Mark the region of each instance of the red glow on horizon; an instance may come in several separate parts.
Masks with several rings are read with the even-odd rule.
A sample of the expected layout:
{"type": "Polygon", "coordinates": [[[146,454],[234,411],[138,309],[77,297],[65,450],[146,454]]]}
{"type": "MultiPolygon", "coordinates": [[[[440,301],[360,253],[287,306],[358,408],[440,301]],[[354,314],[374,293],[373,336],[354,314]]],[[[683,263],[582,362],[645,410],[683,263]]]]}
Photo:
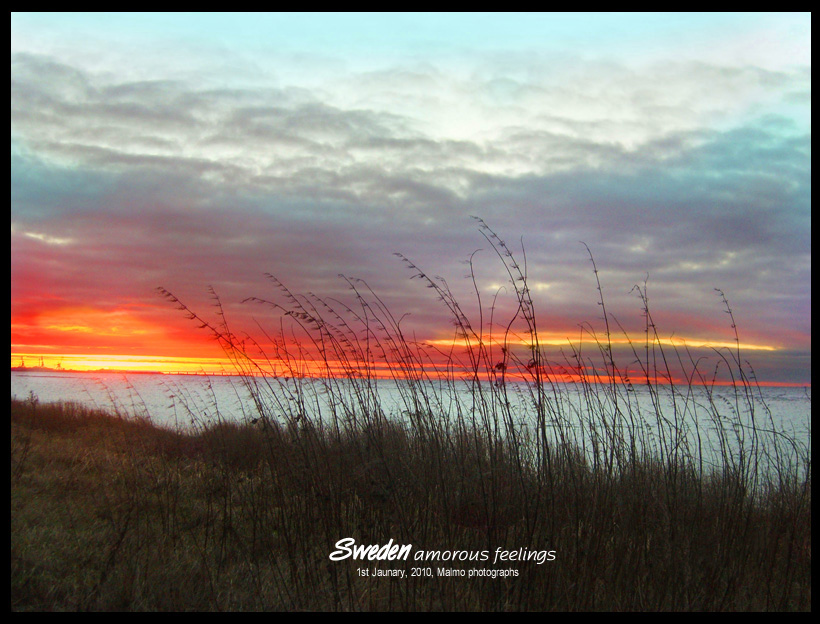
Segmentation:
{"type": "Polygon", "coordinates": [[[27,309],[11,318],[11,338],[12,356],[27,354],[34,356],[70,358],[72,354],[83,354],[82,359],[93,359],[96,354],[104,359],[119,358],[126,364],[132,359],[157,358],[158,362],[184,354],[180,359],[200,358],[221,360],[225,357],[218,345],[208,336],[187,325],[171,325],[153,320],[157,313],[167,316],[167,307],[133,306],[102,310],[89,306],[70,306],[56,304],[35,310],[27,309]]]}
{"type": "MultiPolygon", "coordinates": [[[[542,368],[538,375],[534,369],[527,370],[503,371],[490,367],[485,367],[477,372],[466,367],[447,365],[403,365],[399,367],[389,362],[374,362],[358,367],[351,367],[349,362],[304,359],[287,364],[255,361],[250,359],[212,358],[84,354],[60,354],[12,353],[11,368],[36,369],[40,367],[57,371],[76,372],[98,372],[103,371],[143,373],[221,375],[234,375],[290,378],[325,378],[348,379],[456,381],[468,383],[474,381],[484,384],[515,383],[534,383],[537,379],[542,383],[612,385],[633,388],[671,384],[681,386],[732,386],[740,382],[722,379],[687,379],[682,377],[652,376],[637,374],[610,375],[603,371],[595,369],[542,368]]],[[[754,385],[765,387],[812,387],[805,383],[755,381],[754,385]]]]}
{"type": "MultiPolygon", "coordinates": [[[[54,305],[12,317],[11,366],[42,367],[59,370],[93,371],[108,370],[140,372],[265,375],[269,376],[386,379],[423,379],[480,380],[483,384],[501,381],[533,381],[535,373],[524,364],[532,347],[529,340],[511,335],[486,334],[478,340],[437,339],[401,345],[408,350],[403,355],[367,354],[346,351],[337,345],[323,356],[308,336],[303,343],[253,345],[254,352],[242,353],[240,349],[224,351],[210,333],[181,318],[169,325],[167,306],[123,306],[109,311],[86,306],[66,306],[54,305]],[[498,367],[497,360],[504,360],[503,369],[498,367]]],[[[583,369],[568,364],[543,366],[538,379],[558,383],[651,384],[731,384],[729,380],[687,379],[679,375],[670,378],[634,371],[612,378],[605,367],[583,369]]],[[[769,345],[709,341],[701,339],[676,337],[656,340],[651,346],[660,348],[729,349],[775,351],[776,347],[769,345]]],[[[565,333],[553,331],[539,334],[538,343],[543,348],[573,348],[581,344],[565,338],[565,333]]],[[[811,384],[757,380],[760,386],[805,387],[811,384]]],[[[612,339],[612,347],[629,349],[631,343],[624,339],[612,339]]],[[[595,339],[587,338],[586,343],[594,345],[595,339]]]]}

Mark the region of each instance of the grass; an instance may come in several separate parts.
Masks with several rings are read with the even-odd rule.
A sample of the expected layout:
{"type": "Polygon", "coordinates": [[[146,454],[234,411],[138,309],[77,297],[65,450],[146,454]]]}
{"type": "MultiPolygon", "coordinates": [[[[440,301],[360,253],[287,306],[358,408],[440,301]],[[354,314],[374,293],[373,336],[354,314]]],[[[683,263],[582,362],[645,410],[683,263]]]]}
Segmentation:
{"type": "Polygon", "coordinates": [[[280,302],[266,302],[283,322],[277,335],[265,334],[266,347],[232,333],[220,307],[216,322],[205,319],[165,293],[220,340],[252,394],[255,417],[242,423],[219,419],[183,432],[157,428],[145,419],[109,415],[73,404],[41,405],[35,397],[11,403],[11,607],[16,610],[725,610],[811,610],[811,446],[777,431],[739,351],[718,351],[710,370],[684,350],[661,348],[646,305],[646,340],[632,346],[629,368],[619,366],[612,340],[615,326],[600,298],[606,325],[601,336],[590,335],[591,352],[574,350],[560,363],[549,361],[539,343],[536,312],[527,288],[526,267],[490,229],[478,222],[515,287],[516,309],[511,319],[496,323],[495,303],[472,324],[443,281],[432,279],[405,258],[415,277],[430,286],[450,312],[463,348],[440,352],[410,341],[384,303],[361,282],[350,280],[353,305],[293,294],[276,280],[280,302]],[[338,541],[351,536],[359,545],[413,544],[407,561],[330,561],[338,541]],[[404,407],[401,415],[387,413],[375,378],[392,377],[404,407]],[[307,379],[299,376],[306,356],[347,375],[307,379]],[[492,561],[500,552],[551,553],[547,560],[492,561]],[[450,570],[511,571],[508,576],[442,576],[438,568],[450,570]],[[405,578],[362,576],[360,569],[405,570],[405,578]],[[639,408],[633,399],[638,384],[654,408],[639,408]],[[571,389],[558,380],[563,370],[579,377],[571,389]],[[718,393],[718,372],[734,382],[718,393]],[[512,336],[525,336],[530,347],[514,347],[512,336]],[[416,554],[437,553],[437,560],[416,561],[416,554]]]}

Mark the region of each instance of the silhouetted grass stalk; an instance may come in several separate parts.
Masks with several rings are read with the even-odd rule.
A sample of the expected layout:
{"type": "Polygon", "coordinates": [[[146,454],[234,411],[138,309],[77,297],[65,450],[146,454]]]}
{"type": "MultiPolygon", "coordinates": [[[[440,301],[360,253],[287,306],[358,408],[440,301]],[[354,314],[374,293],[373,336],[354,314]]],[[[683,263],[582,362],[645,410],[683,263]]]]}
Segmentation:
{"type": "MultiPolygon", "coordinates": [[[[636,287],[645,316],[645,338],[629,344],[630,364],[620,365],[613,346],[614,330],[627,334],[607,310],[597,267],[590,252],[603,323],[602,337],[588,324],[560,362],[550,362],[539,338],[538,318],[528,284],[527,265],[480,219],[478,229],[495,252],[513,288],[515,311],[502,321],[497,299],[485,303],[469,261],[478,313],[472,321],[443,279],[432,277],[401,255],[413,278],[427,286],[450,314],[455,338],[452,348],[417,343],[404,333],[403,323],[363,281],[347,278],[349,302],[298,295],[270,275],[278,299],[252,299],[271,310],[274,321],[258,327],[260,339],[234,334],[215,293],[216,318],[213,322],[161,291],[222,344],[254,402],[243,424],[224,419],[214,393],[205,420],[202,406],[183,406],[195,430],[169,432],[120,418],[104,424],[75,407],[12,403],[12,607],[29,608],[446,610],[664,610],[811,609],[811,444],[779,432],[739,348],[715,351],[716,363],[697,359],[685,348],[665,347],[651,316],[646,287],[636,287]],[[41,569],[42,545],[14,521],[15,504],[28,514],[24,501],[43,459],[42,449],[53,449],[59,439],[59,458],[84,489],[70,522],[55,510],[56,522],[75,527],[75,542],[96,527],[105,555],[84,562],[89,578],[75,576],[53,596],[44,589],[49,574],[41,569]],[[400,543],[425,551],[555,550],[555,562],[516,565],[517,578],[362,578],[356,570],[373,562],[331,562],[328,556],[337,540],[351,536],[360,544],[400,543]],[[401,405],[387,404],[379,384],[390,383],[401,405]],[[96,426],[111,429],[107,436],[90,435],[96,426]],[[90,475],[77,468],[82,462],[95,467],[90,475]],[[102,529],[94,518],[101,514],[109,520],[102,529]],[[113,469],[113,483],[98,476],[113,469]]],[[[488,564],[448,562],[445,567],[470,568],[488,564]]],[[[720,293],[734,330],[734,319],[726,297],[720,293]]]]}

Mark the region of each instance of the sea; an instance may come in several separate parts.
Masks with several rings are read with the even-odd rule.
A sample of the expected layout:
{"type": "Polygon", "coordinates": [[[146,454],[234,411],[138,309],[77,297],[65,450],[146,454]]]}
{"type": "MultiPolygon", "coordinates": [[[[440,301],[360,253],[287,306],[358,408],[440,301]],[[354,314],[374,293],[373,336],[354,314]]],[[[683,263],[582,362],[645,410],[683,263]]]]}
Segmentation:
{"type": "MultiPolygon", "coordinates": [[[[409,421],[420,405],[438,418],[450,419],[476,413],[476,392],[467,383],[455,382],[437,387],[433,381],[415,390],[402,380],[261,379],[227,375],[218,376],[92,372],[25,371],[11,371],[11,399],[51,402],[75,402],[126,417],[145,418],[162,427],[197,430],[222,421],[253,422],[262,415],[288,423],[304,413],[326,419],[356,416],[355,412],[381,413],[390,418],[409,421]]],[[[752,423],[771,438],[795,440],[801,457],[811,459],[811,387],[756,386],[748,394],[729,387],[713,388],[709,396],[706,388],[686,388],[675,398],[660,385],[655,394],[640,386],[619,395],[619,408],[629,415],[628,421],[651,429],[663,421],[667,424],[698,420],[697,426],[686,425],[691,435],[709,439],[721,427],[733,428],[739,439],[752,439],[737,427],[749,429],[752,423]]],[[[585,442],[599,424],[588,420],[590,411],[612,412],[612,399],[604,392],[569,383],[559,388],[551,387],[544,396],[565,421],[563,425],[584,432],[585,442]]],[[[512,382],[502,395],[484,388],[481,400],[504,401],[522,432],[532,426],[532,387],[512,382]]]]}

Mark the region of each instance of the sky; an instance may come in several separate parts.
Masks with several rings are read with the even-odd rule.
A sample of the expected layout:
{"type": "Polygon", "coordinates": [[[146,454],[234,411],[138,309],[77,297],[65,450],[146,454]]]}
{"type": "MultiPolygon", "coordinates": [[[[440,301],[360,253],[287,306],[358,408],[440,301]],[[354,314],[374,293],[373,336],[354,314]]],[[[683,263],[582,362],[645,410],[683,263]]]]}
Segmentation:
{"type": "Polygon", "coordinates": [[[245,301],[255,296],[286,306],[278,281],[292,293],[354,307],[349,279],[361,279],[418,343],[454,344],[453,322],[446,307],[415,273],[443,278],[466,313],[493,335],[515,311],[514,286],[475,216],[480,217],[525,267],[543,341],[560,351],[604,329],[597,276],[616,342],[628,356],[624,336],[644,341],[646,322],[636,285],[646,292],[659,341],[688,346],[695,357],[717,357],[737,339],[759,382],[811,384],[811,14],[550,13],[478,14],[241,13],[11,13],[11,362],[72,368],[219,369],[219,345],[156,289],[163,287],[204,319],[215,319],[214,292],[234,330],[263,344],[284,327],[275,309],[245,301]],[[495,301],[494,326],[478,313],[495,301]]]}

